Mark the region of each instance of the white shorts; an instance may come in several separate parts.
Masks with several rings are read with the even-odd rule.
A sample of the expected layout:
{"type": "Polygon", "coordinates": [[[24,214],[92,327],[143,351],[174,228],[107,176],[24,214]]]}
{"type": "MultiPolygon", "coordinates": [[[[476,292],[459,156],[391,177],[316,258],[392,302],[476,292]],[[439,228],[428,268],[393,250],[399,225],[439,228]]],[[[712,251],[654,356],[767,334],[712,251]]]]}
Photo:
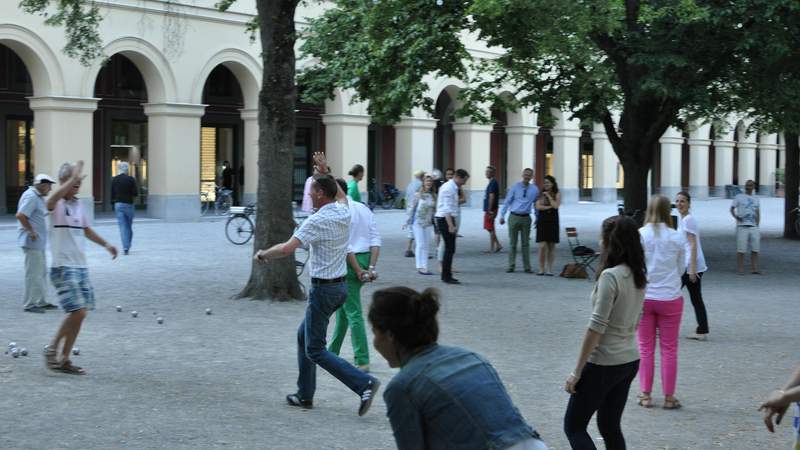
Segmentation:
{"type": "Polygon", "coordinates": [[[737,226],[736,235],[737,249],[737,253],[747,253],[749,247],[751,252],[758,253],[760,250],[760,232],[758,226],[737,226]]]}

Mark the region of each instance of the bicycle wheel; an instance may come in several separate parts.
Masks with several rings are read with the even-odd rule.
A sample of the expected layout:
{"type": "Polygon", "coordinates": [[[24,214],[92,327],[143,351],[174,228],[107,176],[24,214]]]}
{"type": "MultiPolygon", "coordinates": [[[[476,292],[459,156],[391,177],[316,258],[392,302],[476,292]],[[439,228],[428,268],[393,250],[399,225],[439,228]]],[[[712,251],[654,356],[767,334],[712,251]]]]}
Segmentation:
{"type": "Polygon", "coordinates": [[[303,247],[298,247],[295,251],[295,260],[296,274],[298,277],[301,276],[304,271],[306,265],[308,261],[310,255],[308,250],[301,248],[303,247]]]}
{"type": "Polygon", "coordinates": [[[252,221],[247,217],[243,215],[234,215],[229,218],[226,224],[225,231],[227,239],[232,243],[236,245],[244,245],[251,239],[254,231],[254,227],[252,221]]]}
{"type": "Polygon", "coordinates": [[[391,196],[385,196],[382,201],[381,205],[383,209],[391,209],[394,207],[395,199],[391,196]]]}
{"type": "Polygon", "coordinates": [[[227,215],[230,209],[232,203],[232,199],[229,196],[224,198],[223,199],[220,203],[217,213],[220,215],[227,215]]]}

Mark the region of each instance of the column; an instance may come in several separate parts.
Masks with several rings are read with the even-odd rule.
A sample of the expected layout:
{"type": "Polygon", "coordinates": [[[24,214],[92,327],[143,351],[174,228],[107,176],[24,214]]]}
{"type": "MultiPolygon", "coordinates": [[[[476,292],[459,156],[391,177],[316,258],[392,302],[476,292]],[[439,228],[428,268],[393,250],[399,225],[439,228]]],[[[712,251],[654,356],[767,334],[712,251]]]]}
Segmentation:
{"type": "Polygon", "coordinates": [[[593,173],[592,200],[597,202],[610,203],[616,202],[618,198],[616,185],[617,179],[617,169],[619,162],[602,123],[595,123],[592,134],[592,138],[594,142],[593,149],[593,173]]]}
{"type": "Polygon", "coordinates": [[[258,178],[259,171],[258,167],[259,143],[258,109],[240,109],[242,119],[244,124],[243,138],[244,174],[244,193],[242,199],[245,205],[255,203],[257,198],[258,178]]]}
{"type": "Polygon", "coordinates": [[[395,178],[396,186],[400,189],[404,189],[411,180],[412,173],[417,170],[429,172],[433,169],[434,153],[433,147],[434,141],[434,132],[437,123],[437,119],[413,117],[406,117],[394,125],[396,140],[395,165],[395,178]]]}
{"type": "Polygon", "coordinates": [[[715,148],[715,185],[712,194],[715,197],[726,197],[726,191],[725,186],[733,184],[733,153],[735,142],[731,140],[715,140],[714,144],[715,148]]]}
{"type": "Polygon", "coordinates": [[[748,140],[744,142],[739,142],[737,145],[739,153],[738,154],[738,184],[743,186],[747,180],[756,180],[756,152],[757,144],[749,139],[754,139],[754,135],[753,137],[748,137],[748,140]]]}
{"type": "Polygon", "coordinates": [[[676,193],[682,190],[681,182],[682,168],[682,152],[683,138],[680,131],[674,127],[670,127],[659,140],[661,147],[661,184],[659,193],[672,199],[676,193]]]}
{"type": "Polygon", "coordinates": [[[66,162],[84,161],[83,173],[85,176],[79,194],[83,208],[91,219],[94,215],[93,178],[94,174],[93,161],[93,114],[97,107],[98,98],[60,97],[29,97],[29,104],[34,113],[35,141],[34,164],[36,173],[45,173],[57,179],[60,166],[66,162]]]}
{"type": "Polygon", "coordinates": [[[579,201],[579,145],[582,132],[577,127],[573,129],[556,128],[551,131],[551,135],[553,138],[553,174],[559,186],[562,203],[573,203],[579,201]]]}
{"type": "Polygon", "coordinates": [[[782,143],[778,145],[778,168],[783,169],[785,169],[786,165],[786,156],[785,145],[786,144],[782,143]]]}
{"type": "Polygon", "coordinates": [[[175,103],[144,104],[144,111],[148,118],[148,179],[149,189],[147,201],[148,216],[174,221],[193,219],[200,217],[200,200],[199,196],[200,178],[200,135],[201,121],[206,105],[175,103]]]}
{"type": "Polygon", "coordinates": [[[775,174],[777,162],[777,155],[778,145],[776,144],[777,138],[777,134],[767,134],[761,136],[758,146],[759,158],[759,180],[758,193],[761,195],[775,196],[775,183],[776,181],[775,174]]]}
{"type": "Polygon", "coordinates": [[[335,176],[348,179],[347,174],[354,164],[361,164],[365,169],[365,174],[359,185],[359,190],[365,200],[366,198],[367,186],[366,181],[376,175],[366,172],[368,168],[368,129],[370,122],[370,116],[353,114],[324,114],[321,119],[325,125],[326,153],[327,160],[335,176]]]}
{"type": "Polygon", "coordinates": [[[690,147],[689,153],[690,157],[689,192],[692,197],[696,199],[705,199],[709,197],[708,175],[709,169],[709,148],[712,141],[708,139],[689,139],[688,143],[690,147]]]}
{"type": "Polygon", "coordinates": [[[511,185],[510,181],[515,179],[525,168],[531,168],[535,171],[535,155],[536,137],[538,133],[538,127],[534,126],[523,126],[506,126],[507,144],[507,160],[506,171],[509,181],[509,186],[511,185]]]}
{"type": "Polygon", "coordinates": [[[490,163],[490,137],[493,126],[461,122],[455,122],[453,126],[455,137],[455,169],[464,169],[469,172],[470,178],[462,188],[467,196],[467,205],[474,207],[482,205],[483,195],[488,182],[483,174],[486,168],[490,163]]]}

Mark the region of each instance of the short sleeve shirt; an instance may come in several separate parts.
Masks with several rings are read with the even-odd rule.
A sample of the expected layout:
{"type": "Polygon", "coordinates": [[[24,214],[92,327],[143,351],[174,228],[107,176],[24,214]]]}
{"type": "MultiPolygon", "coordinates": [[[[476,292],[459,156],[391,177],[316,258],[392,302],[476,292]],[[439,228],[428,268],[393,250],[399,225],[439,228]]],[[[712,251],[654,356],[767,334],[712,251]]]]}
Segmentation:
{"type": "Polygon", "coordinates": [[[18,245],[25,248],[39,250],[45,250],[47,241],[47,226],[46,221],[47,211],[45,201],[45,197],[39,193],[35,187],[30,186],[23,194],[20,198],[17,209],[18,212],[24,214],[27,218],[38,237],[35,241],[31,240],[27,232],[20,224],[18,228],[18,245]]]}
{"type": "MultiPolygon", "coordinates": [[[[686,236],[691,235],[695,236],[697,251],[696,272],[701,273],[705,272],[708,270],[701,243],[699,229],[696,219],[691,214],[687,214],[685,217],[681,217],[678,222],[678,231],[685,233],[686,236]]],[[[687,238],[685,242],[686,246],[685,253],[686,251],[686,269],[689,269],[691,261],[691,246],[689,241],[687,238]]]]}
{"type": "Polygon", "coordinates": [[[497,180],[493,177],[489,182],[486,188],[483,206],[483,211],[488,212],[492,212],[497,211],[499,202],[499,186],[497,180]],[[490,194],[494,194],[494,199],[491,205],[489,203],[489,198],[490,194]]]}
{"type": "Polygon", "coordinates": [[[333,279],[345,276],[347,272],[346,263],[346,258],[348,247],[349,229],[351,218],[351,213],[347,205],[339,202],[334,202],[326,205],[307,218],[293,236],[300,241],[303,246],[310,249],[309,273],[312,278],[333,279]]]}
{"type": "Polygon", "coordinates": [[[85,252],[85,240],[84,231],[91,225],[79,200],[75,198],[71,200],[60,199],[51,212],[50,223],[50,246],[52,257],[52,267],[70,267],[87,268],[87,263],[85,252]]]}
{"type": "Polygon", "coordinates": [[[758,198],[752,195],[742,194],[738,194],[734,199],[732,203],[732,207],[735,208],[735,214],[742,220],[737,224],[740,226],[750,226],[748,227],[756,226],[756,219],[757,213],[760,207],[760,203],[758,198]]]}

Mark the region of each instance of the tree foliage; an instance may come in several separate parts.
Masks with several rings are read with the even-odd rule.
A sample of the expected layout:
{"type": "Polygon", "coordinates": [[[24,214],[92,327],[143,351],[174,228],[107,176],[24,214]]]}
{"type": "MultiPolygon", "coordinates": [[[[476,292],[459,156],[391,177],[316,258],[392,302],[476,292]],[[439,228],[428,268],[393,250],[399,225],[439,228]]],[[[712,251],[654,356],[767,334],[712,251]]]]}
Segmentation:
{"type": "Polygon", "coordinates": [[[98,30],[98,26],[101,20],[99,9],[95,3],[87,0],[60,0],[56,2],[49,0],[20,0],[20,7],[27,13],[40,15],[46,17],[45,24],[55,26],[63,26],[66,34],[66,41],[63,51],[72,58],[78,58],[83,65],[87,66],[101,55],[101,41],[98,30]]]}

